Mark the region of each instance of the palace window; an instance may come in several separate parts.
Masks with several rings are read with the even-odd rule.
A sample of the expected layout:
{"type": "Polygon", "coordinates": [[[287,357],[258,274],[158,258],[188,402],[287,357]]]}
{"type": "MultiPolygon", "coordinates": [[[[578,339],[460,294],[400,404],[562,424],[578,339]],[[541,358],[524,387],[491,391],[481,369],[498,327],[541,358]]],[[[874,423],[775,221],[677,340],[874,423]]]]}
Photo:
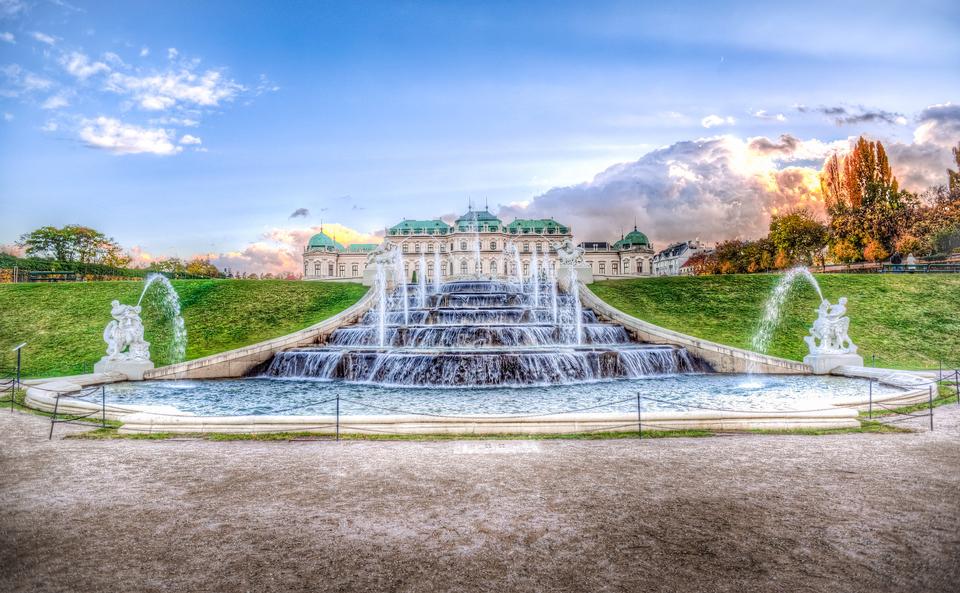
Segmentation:
{"type": "Polygon", "coordinates": [[[599,262],[599,273],[603,276],[606,272],[606,267],[605,262],[599,262]]]}
{"type": "Polygon", "coordinates": [[[334,267],[333,263],[328,263],[328,269],[327,274],[330,278],[334,276],[334,267]]]}
{"type": "Polygon", "coordinates": [[[338,274],[340,277],[344,277],[346,268],[345,264],[340,264],[338,268],[338,274]]]}
{"type": "Polygon", "coordinates": [[[315,262],[314,267],[314,275],[316,276],[320,276],[321,274],[322,267],[320,262],[315,262]]]}
{"type": "Polygon", "coordinates": [[[540,242],[538,242],[537,245],[537,251],[543,253],[543,244],[540,242]]]}
{"type": "Polygon", "coordinates": [[[416,253],[420,253],[421,249],[421,245],[419,242],[415,244],[415,251],[416,253]]]}
{"type": "Polygon", "coordinates": [[[358,264],[353,264],[351,270],[351,275],[356,278],[359,274],[359,269],[358,264]]]}
{"type": "Polygon", "coordinates": [[[643,270],[643,261],[639,259],[638,258],[637,263],[636,270],[638,274],[642,274],[643,270]]]}
{"type": "Polygon", "coordinates": [[[523,251],[525,252],[529,252],[530,250],[530,243],[528,242],[524,242],[523,245],[523,251]]]}
{"type": "Polygon", "coordinates": [[[465,259],[461,263],[460,270],[461,274],[467,274],[468,272],[468,265],[465,259]]]}
{"type": "Polygon", "coordinates": [[[497,273],[497,265],[496,261],[491,261],[490,264],[489,269],[490,267],[490,272],[492,275],[497,273]]]}
{"type": "Polygon", "coordinates": [[[429,243],[431,244],[428,244],[428,252],[433,253],[435,249],[435,245],[433,243],[429,243]]]}
{"type": "Polygon", "coordinates": [[[529,264],[527,263],[523,263],[523,275],[526,276],[529,274],[529,264]]]}
{"type": "Polygon", "coordinates": [[[619,271],[619,266],[618,262],[612,262],[611,266],[611,270],[613,275],[618,275],[619,271]]]}
{"type": "Polygon", "coordinates": [[[409,244],[405,243],[403,243],[402,246],[402,252],[405,253],[409,252],[409,244]]]}

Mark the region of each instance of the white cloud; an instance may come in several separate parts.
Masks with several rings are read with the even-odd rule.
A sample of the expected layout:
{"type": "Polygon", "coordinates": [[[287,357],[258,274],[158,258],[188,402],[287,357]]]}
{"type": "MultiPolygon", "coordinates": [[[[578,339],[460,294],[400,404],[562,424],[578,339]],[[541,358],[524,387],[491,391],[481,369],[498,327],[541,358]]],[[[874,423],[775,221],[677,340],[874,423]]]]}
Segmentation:
{"type": "Polygon", "coordinates": [[[171,132],[161,128],[146,128],[124,123],[116,119],[102,116],[92,120],[84,119],[79,134],[80,138],[90,147],[103,149],[116,154],[136,154],[145,153],[161,155],[172,155],[180,152],[182,148],[173,144],[171,132]]]}
{"type": "Polygon", "coordinates": [[[75,51],[63,56],[60,61],[61,65],[65,68],[67,72],[79,79],[84,80],[96,74],[110,72],[111,70],[107,64],[97,61],[92,63],[87,55],[75,51]]]}
{"type": "Polygon", "coordinates": [[[53,81],[44,78],[24,69],[17,64],[8,64],[0,68],[0,72],[6,80],[4,85],[0,87],[0,96],[15,98],[27,93],[46,90],[53,86],[53,81]]]}
{"type": "Polygon", "coordinates": [[[54,132],[59,129],[59,125],[54,121],[47,121],[40,129],[45,132],[54,132]]]}
{"type": "Polygon", "coordinates": [[[137,76],[114,72],[108,79],[107,88],[113,92],[132,95],[142,109],[156,111],[169,109],[179,104],[185,104],[203,107],[216,107],[222,102],[231,100],[245,89],[242,85],[224,77],[219,70],[211,70],[198,74],[185,69],[146,76],[137,76]]]}
{"type": "Polygon", "coordinates": [[[0,40],[8,43],[15,44],[16,42],[15,37],[12,33],[8,32],[2,32],[0,35],[0,40]]]}
{"type": "Polygon", "coordinates": [[[55,45],[56,41],[56,38],[47,34],[37,31],[31,32],[31,37],[37,41],[49,45],[55,45]]]}
{"type": "Polygon", "coordinates": [[[611,240],[619,237],[620,229],[636,218],[641,229],[659,244],[699,237],[708,242],[735,237],[755,238],[766,233],[771,215],[792,207],[805,206],[816,212],[822,212],[818,175],[819,167],[783,166],[801,155],[822,151],[824,145],[793,139],[746,141],[730,136],[680,142],[651,152],[634,162],[615,165],[597,175],[588,183],[553,189],[535,198],[526,206],[506,206],[499,211],[501,218],[553,216],[562,221],[570,221],[579,240],[611,240]]]}
{"type": "Polygon", "coordinates": [[[145,47],[142,47],[139,53],[140,58],[141,57],[147,57],[150,53],[150,51],[148,47],[144,46],[145,47]]]}
{"type": "Polygon", "coordinates": [[[59,93],[51,96],[42,103],[41,108],[48,110],[54,110],[69,106],[69,101],[63,93],[59,93]]]}
{"type": "Polygon", "coordinates": [[[928,106],[916,117],[919,124],[914,132],[913,143],[894,142],[886,144],[892,169],[902,186],[913,191],[921,191],[931,186],[946,184],[946,168],[954,166],[951,149],[960,142],[960,105],[946,103],[928,106]]]}
{"type": "Polygon", "coordinates": [[[179,54],[177,49],[175,48],[168,48],[167,53],[168,58],[169,60],[173,60],[177,58],[179,54]]]}
{"type": "Polygon", "coordinates": [[[201,138],[188,134],[184,134],[181,138],[179,142],[182,145],[200,145],[202,142],[201,138]]]}
{"type": "Polygon", "coordinates": [[[199,121],[190,118],[168,117],[150,118],[149,123],[153,125],[187,127],[195,127],[199,126],[199,121]]]}
{"type": "Polygon", "coordinates": [[[9,122],[14,120],[14,116],[13,114],[8,112],[3,112],[3,117],[4,121],[9,122]]]}
{"type": "Polygon", "coordinates": [[[712,114],[705,117],[701,120],[701,125],[705,128],[710,128],[723,125],[732,125],[735,123],[735,119],[731,116],[723,117],[712,114]]]}
{"type": "Polygon", "coordinates": [[[782,113],[772,114],[768,113],[764,110],[758,110],[751,113],[754,118],[765,120],[773,120],[781,122],[785,122],[787,118],[782,113]]]}
{"type": "Polygon", "coordinates": [[[20,13],[25,11],[27,7],[27,4],[21,0],[0,0],[0,17],[9,18],[15,17],[20,13]]]}

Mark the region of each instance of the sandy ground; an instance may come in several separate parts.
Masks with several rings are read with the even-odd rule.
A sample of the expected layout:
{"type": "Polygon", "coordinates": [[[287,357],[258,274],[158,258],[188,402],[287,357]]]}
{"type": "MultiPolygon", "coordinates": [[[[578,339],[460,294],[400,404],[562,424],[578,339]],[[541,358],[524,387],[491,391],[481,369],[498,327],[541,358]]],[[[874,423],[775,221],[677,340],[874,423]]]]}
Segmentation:
{"type": "MultiPolygon", "coordinates": [[[[619,441],[299,442],[106,441],[47,440],[45,419],[0,411],[0,591],[29,591],[735,591],[958,591],[960,585],[960,412],[955,405],[937,409],[936,431],[894,435],[756,436],[619,441]]],[[[58,426],[58,437],[72,429],[58,426]]]]}

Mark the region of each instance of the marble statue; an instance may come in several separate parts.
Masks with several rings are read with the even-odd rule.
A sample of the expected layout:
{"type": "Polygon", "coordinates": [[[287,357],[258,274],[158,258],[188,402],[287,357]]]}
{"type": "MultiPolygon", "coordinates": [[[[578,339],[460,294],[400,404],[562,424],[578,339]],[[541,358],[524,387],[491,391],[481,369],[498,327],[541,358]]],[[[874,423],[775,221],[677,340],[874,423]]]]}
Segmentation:
{"type": "Polygon", "coordinates": [[[857,353],[858,349],[848,335],[850,320],[846,315],[847,298],[841,297],[835,305],[824,298],[818,308],[818,316],[809,331],[809,335],[804,337],[810,353],[804,358],[804,362],[812,367],[815,373],[822,374],[842,365],[863,366],[862,358],[857,353]]]}
{"type": "Polygon", "coordinates": [[[554,243],[553,246],[557,253],[557,257],[561,265],[570,266],[575,266],[583,263],[583,259],[584,249],[573,244],[572,240],[568,238],[563,241],[558,243],[554,243]]]}
{"type": "Polygon", "coordinates": [[[372,251],[368,254],[367,259],[368,263],[389,265],[394,263],[395,257],[393,253],[393,250],[397,249],[396,245],[385,240],[372,251]]]}
{"type": "Polygon", "coordinates": [[[140,318],[141,306],[122,305],[118,300],[113,300],[111,304],[111,314],[113,318],[106,327],[103,334],[103,338],[107,345],[107,354],[104,360],[117,361],[149,361],[150,357],[149,348],[149,343],[144,340],[144,328],[140,318]]]}

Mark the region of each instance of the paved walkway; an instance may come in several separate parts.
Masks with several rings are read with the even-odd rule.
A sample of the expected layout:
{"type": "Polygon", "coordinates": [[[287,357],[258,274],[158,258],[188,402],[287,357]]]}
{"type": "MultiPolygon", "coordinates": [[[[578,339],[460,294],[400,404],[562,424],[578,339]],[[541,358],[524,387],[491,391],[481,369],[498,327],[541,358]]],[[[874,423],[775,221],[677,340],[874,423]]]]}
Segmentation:
{"type": "Polygon", "coordinates": [[[937,409],[935,432],[839,435],[824,437],[743,436],[635,441],[292,442],[114,441],[45,440],[48,425],[43,418],[0,411],[0,591],[622,591],[798,591],[863,592],[956,591],[960,575],[960,412],[955,405],[937,409]]]}

